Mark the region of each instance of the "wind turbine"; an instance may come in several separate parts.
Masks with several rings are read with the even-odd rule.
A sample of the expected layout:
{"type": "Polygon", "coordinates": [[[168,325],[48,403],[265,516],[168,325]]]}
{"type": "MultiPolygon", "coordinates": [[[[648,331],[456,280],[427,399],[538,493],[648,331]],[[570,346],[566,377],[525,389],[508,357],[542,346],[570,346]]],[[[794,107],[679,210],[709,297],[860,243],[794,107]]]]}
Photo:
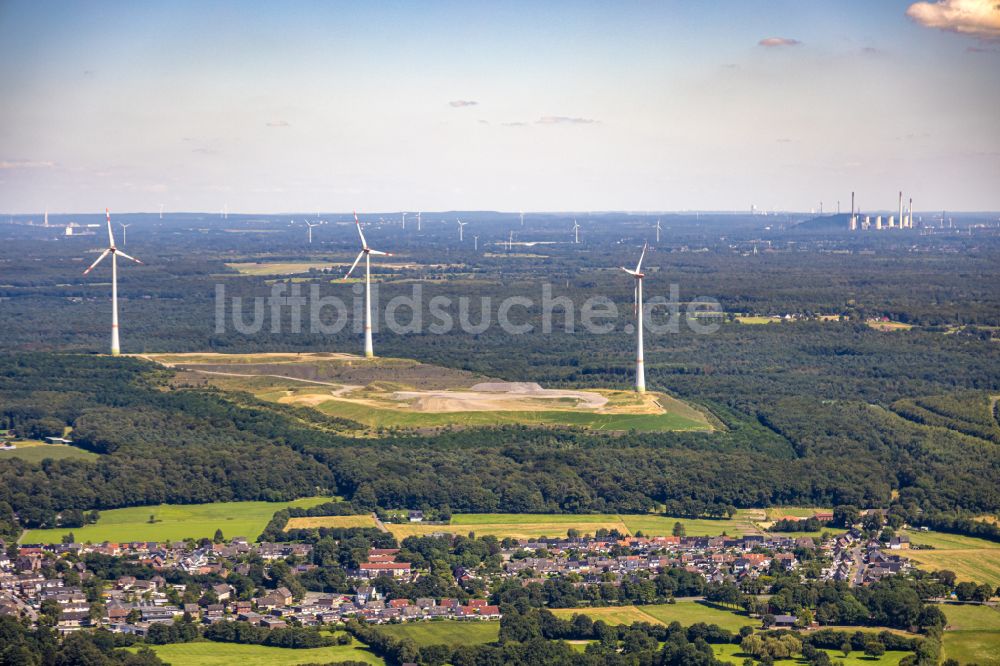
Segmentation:
{"type": "Polygon", "coordinates": [[[661,229],[660,220],[658,219],[655,227],[656,233],[656,242],[659,243],[660,241],[660,233],[661,229]]]}
{"type": "Polygon", "coordinates": [[[477,251],[478,251],[478,240],[479,236],[478,235],[474,235],[474,250],[477,251]]]}
{"type": "Polygon", "coordinates": [[[163,216],[164,204],[160,203],[159,219],[163,219],[163,216]]]}
{"type": "Polygon", "coordinates": [[[457,220],[458,227],[459,231],[460,242],[464,241],[464,236],[463,234],[464,226],[469,223],[464,223],[460,220],[457,220]]]}
{"type": "Polygon", "coordinates": [[[117,288],[117,256],[120,255],[129,260],[142,264],[139,260],[126,254],[116,248],[113,236],[109,212],[106,208],[107,227],[109,238],[109,246],[88,269],[84,271],[83,275],[87,275],[92,270],[107,256],[111,254],[112,268],[112,302],[113,306],[112,319],[112,329],[111,352],[112,356],[120,355],[117,288]]]}
{"type": "Polygon", "coordinates": [[[647,247],[644,243],[641,256],[634,271],[622,266],[622,270],[633,277],[635,281],[635,288],[634,292],[637,340],[635,388],[638,393],[645,393],[645,387],[643,348],[643,320],[642,281],[645,276],[641,271],[641,266],[647,247]]]}
{"type": "Polygon", "coordinates": [[[513,230],[509,232],[509,237],[507,247],[508,252],[510,252],[512,248],[512,243],[514,234],[513,230]]]}
{"type": "Polygon", "coordinates": [[[420,232],[421,230],[421,213],[419,210],[417,213],[417,226],[418,224],[417,231],[420,232]]]}
{"type": "Polygon", "coordinates": [[[306,219],[305,223],[308,229],[308,243],[311,244],[312,242],[312,228],[319,226],[324,223],[320,222],[316,223],[311,223],[306,219]]]}
{"type": "Polygon", "coordinates": [[[574,242],[577,244],[579,243],[579,231],[580,225],[578,224],[576,219],[574,219],[573,232],[574,232],[575,240],[574,242]]]}
{"type": "Polygon", "coordinates": [[[372,340],[371,321],[370,265],[370,255],[387,256],[392,256],[392,254],[369,248],[362,231],[359,219],[355,210],[354,215],[362,246],[361,251],[345,276],[345,280],[349,277],[363,256],[365,260],[365,310],[364,333],[365,356],[369,358],[374,357],[372,340]]]}
{"type": "Polygon", "coordinates": [[[520,213],[520,226],[523,227],[524,225],[524,213],[522,210],[520,213]]]}
{"type": "Polygon", "coordinates": [[[406,217],[407,213],[403,211],[402,216],[402,230],[405,231],[406,226],[406,217]]]}
{"type": "Polygon", "coordinates": [[[127,246],[127,233],[126,231],[127,227],[132,225],[132,223],[126,224],[122,223],[118,223],[121,228],[122,228],[122,232],[123,246],[127,246]]]}

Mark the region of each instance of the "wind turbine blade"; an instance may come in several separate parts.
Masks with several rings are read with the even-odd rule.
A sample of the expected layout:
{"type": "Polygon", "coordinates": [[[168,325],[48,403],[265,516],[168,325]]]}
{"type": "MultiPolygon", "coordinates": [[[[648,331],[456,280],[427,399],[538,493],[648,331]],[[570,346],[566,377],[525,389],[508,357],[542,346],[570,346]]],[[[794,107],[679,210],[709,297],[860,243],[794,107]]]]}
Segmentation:
{"type": "Polygon", "coordinates": [[[365,255],[365,251],[360,252],[355,261],[345,275],[345,279],[349,278],[351,274],[360,261],[360,259],[365,255]]]}
{"type": "Polygon", "coordinates": [[[621,267],[621,270],[632,276],[636,276],[636,271],[623,267],[621,267]]]}
{"type": "Polygon", "coordinates": [[[354,211],[354,215],[358,232],[362,243],[363,248],[367,249],[367,244],[361,228],[360,222],[357,215],[356,211],[354,211]]]}
{"type": "Polygon", "coordinates": [[[91,266],[84,271],[83,275],[86,275],[94,268],[110,253],[110,249],[106,249],[97,259],[91,266]]]}
{"type": "Polygon", "coordinates": [[[116,254],[132,261],[138,264],[144,264],[141,261],[131,256],[130,256],[119,250],[116,250],[116,254]]]}
{"type": "Polygon", "coordinates": [[[368,252],[372,255],[387,256],[392,256],[392,253],[391,253],[375,250],[369,248],[368,252]]]}
{"type": "Polygon", "coordinates": [[[109,209],[106,208],[106,215],[107,227],[109,238],[110,247],[115,247],[115,244],[112,231],[112,227],[110,217],[109,209]]]}
{"type": "Polygon", "coordinates": [[[641,264],[644,258],[645,253],[647,248],[646,244],[644,244],[642,252],[639,261],[636,266],[635,273],[637,273],[641,272],[641,264]]]}

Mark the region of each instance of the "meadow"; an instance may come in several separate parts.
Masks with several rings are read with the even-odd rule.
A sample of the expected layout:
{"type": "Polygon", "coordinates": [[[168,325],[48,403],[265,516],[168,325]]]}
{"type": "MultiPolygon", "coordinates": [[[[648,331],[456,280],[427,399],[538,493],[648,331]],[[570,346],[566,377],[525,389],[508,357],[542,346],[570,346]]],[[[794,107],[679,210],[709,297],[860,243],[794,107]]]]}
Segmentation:
{"type": "Polygon", "coordinates": [[[497,642],[499,633],[499,622],[491,621],[462,621],[446,620],[440,621],[409,622],[401,624],[391,624],[381,627],[382,631],[397,638],[408,638],[414,641],[419,647],[443,644],[452,646],[461,645],[474,645],[497,642]]]}
{"type": "Polygon", "coordinates": [[[296,649],[204,641],[150,646],[162,660],[174,666],[229,666],[236,664],[243,666],[292,666],[300,664],[325,664],[333,662],[356,661],[374,665],[383,665],[384,661],[358,642],[348,646],[336,646],[306,649],[296,649]]]}
{"type": "Polygon", "coordinates": [[[927,570],[938,570],[945,569],[954,571],[959,581],[972,581],[996,586],[1000,585],[1000,543],[961,535],[930,531],[908,531],[912,545],[924,545],[933,546],[931,550],[910,549],[902,553],[912,560],[919,568],[927,570]]]}
{"type": "Polygon", "coordinates": [[[285,527],[286,531],[294,529],[327,528],[372,528],[376,527],[374,519],[369,513],[360,515],[330,516],[300,517],[291,517],[285,527]]]}
{"type": "Polygon", "coordinates": [[[13,443],[16,449],[12,451],[0,451],[0,460],[7,458],[18,458],[29,462],[36,463],[46,459],[61,460],[67,459],[84,460],[94,460],[98,458],[98,454],[71,445],[59,444],[52,444],[37,440],[22,440],[13,443]]]}
{"type": "Polygon", "coordinates": [[[646,622],[667,625],[676,620],[686,627],[699,622],[717,625],[725,629],[735,632],[744,626],[759,626],[759,621],[737,613],[717,608],[701,602],[689,600],[680,600],[673,604],[669,604],[563,609],[553,609],[553,613],[560,617],[569,618],[576,614],[584,614],[595,620],[599,619],[609,624],[631,624],[635,622],[646,622]]]}
{"type": "Polygon", "coordinates": [[[226,538],[241,536],[254,541],[278,510],[288,506],[307,508],[330,500],[330,498],[314,497],[285,502],[246,501],[242,502],[220,502],[207,504],[142,506],[102,511],[97,523],[78,528],[61,528],[26,531],[22,543],[59,543],[63,536],[72,532],[77,542],[84,542],[171,541],[192,538],[213,538],[216,529],[221,529],[226,538]],[[149,523],[150,516],[154,516],[155,522],[149,523]]]}
{"type": "Polygon", "coordinates": [[[628,514],[453,514],[450,524],[442,525],[417,523],[385,524],[398,540],[409,536],[445,532],[460,534],[472,532],[479,536],[491,535],[499,537],[528,538],[565,536],[569,529],[575,529],[582,534],[593,534],[599,529],[617,530],[622,533],[633,534],[640,531],[647,536],[662,536],[671,535],[676,522],[682,522],[688,536],[733,535],[759,532],[752,522],[763,512],[751,510],[741,510],[731,519],[690,519],[650,514],[646,515],[628,514]]]}
{"type": "Polygon", "coordinates": [[[943,639],[944,657],[957,660],[962,663],[977,663],[983,666],[1000,666],[1000,609],[981,605],[947,604],[942,606],[948,621],[943,639]]]}

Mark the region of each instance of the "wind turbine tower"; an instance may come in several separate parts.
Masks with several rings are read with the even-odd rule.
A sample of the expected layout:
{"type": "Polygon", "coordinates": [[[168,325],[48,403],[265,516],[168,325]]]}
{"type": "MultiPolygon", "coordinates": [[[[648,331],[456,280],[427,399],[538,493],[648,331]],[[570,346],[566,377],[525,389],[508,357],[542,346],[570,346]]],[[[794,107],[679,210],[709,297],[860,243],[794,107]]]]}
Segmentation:
{"type": "Polygon", "coordinates": [[[122,223],[118,223],[122,229],[123,247],[127,245],[127,227],[133,223],[126,224],[122,223]]]}
{"type": "Polygon", "coordinates": [[[402,230],[405,231],[406,225],[406,217],[407,213],[403,211],[402,216],[402,230]]]}
{"type": "Polygon", "coordinates": [[[319,223],[310,223],[307,219],[305,222],[308,230],[308,243],[311,244],[312,242],[312,229],[315,227],[320,226],[321,222],[319,223]]]}
{"type": "Polygon", "coordinates": [[[107,256],[111,254],[112,268],[112,325],[111,356],[120,356],[117,286],[117,256],[119,255],[136,263],[143,264],[139,260],[126,254],[116,248],[108,209],[106,209],[107,228],[109,237],[109,245],[89,268],[84,271],[83,275],[87,275],[92,270],[107,256]]]}
{"type": "Polygon", "coordinates": [[[161,203],[160,206],[159,215],[159,219],[163,219],[163,216],[164,204],[161,203]]]}
{"type": "Polygon", "coordinates": [[[524,213],[522,210],[520,213],[520,226],[523,227],[524,225],[524,213]]]}
{"type": "Polygon", "coordinates": [[[576,219],[574,219],[574,223],[573,228],[575,240],[573,241],[577,244],[579,244],[579,231],[580,225],[578,224],[576,219]]]}
{"type": "Polygon", "coordinates": [[[364,351],[366,359],[374,357],[372,338],[371,319],[370,261],[370,256],[392,256],[391,254],[373,249],[368,246],[362,231],[356,211],[354,213],[357,229],[361,240],[362,248],[359,254],[345,276],[345,280],[349,277],[362,258],[365,258],[365,302],[364,325],[364,351]]]}
{"type": "Polygon", "coordinates": [[[464,239],[464,233],[463,235],[464,226],[469,223],[464,223],[460,220],[457,220],[458,227],[459,233],[459,239],[461,243],[464,239]]]}
{"type": "Polygon", "coordinates": [[[638,393],[645,393],[645,386],[643,348],[643,307],[642,286],[644,275],[641,271],[641,265],[647,248],[644,244],[641,256],[634,271],[622,266],[622,270],[633,277],[635,282],[634,296],[635,300],[636,331],[637,335],[636,367],[635,388],[638,393]]]}
{"type": "Polygon", "coordinates": [[[421,230],[421,212],[417,211],[417,224],[418,226],[417,229],[419,233],[421,230]]]}
{"type": "Polygon", "coordinates": [[[660,219],[658,219],[655,227],[656,233],[656,242],[659,243],[660,241],[660,236],[661,228],[660,219]]]}
{"type": "Polygon", "coordinates": [[[478,251],[478,240],[479,236],[478,235],[474,235],[474,250],[477,251],[478,251]]]}

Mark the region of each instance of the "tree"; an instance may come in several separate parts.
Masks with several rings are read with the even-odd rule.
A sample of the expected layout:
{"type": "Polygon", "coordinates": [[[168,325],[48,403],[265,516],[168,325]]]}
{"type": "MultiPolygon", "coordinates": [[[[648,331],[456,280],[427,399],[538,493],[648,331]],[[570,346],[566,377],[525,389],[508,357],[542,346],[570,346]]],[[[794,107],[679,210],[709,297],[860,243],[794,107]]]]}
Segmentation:
{"type": "Polygon", "coordinates": [[[882,642],[876,639],[873,639],[866,642],[864,648],[864,655],[879,659],[885,652],[885,647],[882,642]]]}
{"type": "Polygon", "coordinates": [[[852,650],[851,642],[844,641],[839,648],[845,658],[849,655],[852,650]]]}
{"type": "Polygon", "coordinates": [[[213,543],[217,544],[221,544],[225,541],[224,537],[223,532],[220,528],[215,531],[213,539],[213,543]]]}
{"type": "Polygon", "coordinates": [[[686,536],[686,531],[685,527],[683,523],[678,521],[673,525],[672,535],[677,537],[681,537],[686,536]]]}
{"type": "Polygon", "coordinates": [[[860,520],[860,512],[856,506],[850,505],[840,505],[835,507],[833,512],[834,516],[833,521],[835,526],[849,528],[860,520]]]}

